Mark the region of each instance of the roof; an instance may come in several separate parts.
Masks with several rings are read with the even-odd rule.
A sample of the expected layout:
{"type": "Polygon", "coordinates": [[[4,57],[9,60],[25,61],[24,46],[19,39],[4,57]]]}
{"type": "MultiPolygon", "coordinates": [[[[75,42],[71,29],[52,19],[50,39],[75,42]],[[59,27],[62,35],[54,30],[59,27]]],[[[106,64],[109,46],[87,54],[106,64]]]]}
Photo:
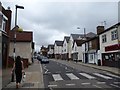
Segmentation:
{"type": "MultiPolygon", "coordinates": [[[[23,31],[21,32],[16,32],[16,42],[29,42],[33,41],[33,32],[23,31]]],[[[14,41],[14,30],[11,30],[10,33],[10,41],[14,41]]]]}
{"type": "Polygon", "coordinates": [[[103,31],[104,32],[99,33],[99,35],[104,33],[116,27],[118,27],[119,24],[120,26],[120,22],[118,22],[118,23],[110,27],[103,31]]]}
{"type": "Polygon", "coordinates": [[[64,39],[65,40],[66,38],[67,44],[69,42],[70,38],[69,36],[65,36],[64,39]]]}
{"type": "Polygon", "coordinates": [[[91,38],[97,36],[95,33],[91,32],[90,32],[86,34],[86,38],[87,37],[91,38]]]}
{"type": "Polygon", "coordinates": [[[71,35],[73,39],[74,40],[80,37],[84,37],[84,35],[82,34],[71,34],[71,35]]]}
{"type": "MultiPolygon", "coordinates": [[[[71,34],[71,35],[73,38],[73,40],[80,38],[78,37],[84,38],[84,34],[71,34]]],[[[96,34],[92,32],[90,32],[86,34],[86,38],[91,38],[96,36],[96,34]]]]}
{"type": "Polygon", "coordinates": [[[51,49],[54,49],[54,45],[53,44],[49,44],[48,47],[48,48],[51,47],[51,49]]]}
{"type": "MultiPolygon", "coordinates": [[[[81,46],[82,44],[85,40],[74,40],[74,43],[76,42],[77,46],[81,46]]],[[[73,45],[74,48],[74,44],[73,45]]]]}
{"type": "Polygon", "coordinates": [[[56,45],[59,46],[63,46],[63,41],[55,41],[56,45]]]}

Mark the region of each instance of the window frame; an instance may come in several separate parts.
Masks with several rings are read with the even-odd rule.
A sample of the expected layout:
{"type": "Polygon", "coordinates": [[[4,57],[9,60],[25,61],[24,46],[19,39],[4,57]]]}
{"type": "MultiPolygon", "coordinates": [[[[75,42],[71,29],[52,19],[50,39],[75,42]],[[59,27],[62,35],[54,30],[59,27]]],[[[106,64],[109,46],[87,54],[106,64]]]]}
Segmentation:
{"type": "Polygon", "coordinates": [[[103,36],[102,34],[102,43],[108,42],[107,41],[107,37],[105,33],[103,36]]]}

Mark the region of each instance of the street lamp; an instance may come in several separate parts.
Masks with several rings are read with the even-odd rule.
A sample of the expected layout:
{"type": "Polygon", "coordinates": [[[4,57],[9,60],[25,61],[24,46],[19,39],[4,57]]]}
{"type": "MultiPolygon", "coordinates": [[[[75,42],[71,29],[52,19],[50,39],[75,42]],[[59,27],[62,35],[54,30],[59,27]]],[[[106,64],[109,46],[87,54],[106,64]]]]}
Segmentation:
{"type": "MultiPolygon", "coordinates": [[[[86,42],[85,43],[85,55],[84,53],[85,57],[84,60],[85,58],[85,64],[87,62],[87,58],[86,49],[86,42]]],[[[87,29],[83,28],[84,32],[84,37],[86,41],[86,39],[86,30],[87,29]]],[[[77,29],[80,29],[80,27],[77,27],[77,29]]]]}
{"type": "MultiPolygon", "coordinates": [[[[24,7],[22,6],[15,5],[15,10],[16,8],[15,15],[15,24],[14,37],[14,45],[13,54],[14,60],[15,62],[15,57],[16,57],[15,53],[16,43],[16,29],[18,29],[20,27],[16,28],[17,24],[17,9],[24,9],[24,7]]],[[[14,70],[13,73],[11,81],[14,82],[14,70]]]]}

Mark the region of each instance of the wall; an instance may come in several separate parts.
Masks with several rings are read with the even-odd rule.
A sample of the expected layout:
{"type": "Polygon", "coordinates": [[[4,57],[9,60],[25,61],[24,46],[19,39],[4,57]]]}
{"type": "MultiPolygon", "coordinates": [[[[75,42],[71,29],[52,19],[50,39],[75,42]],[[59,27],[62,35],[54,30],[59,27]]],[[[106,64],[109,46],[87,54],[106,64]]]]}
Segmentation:
{"type": "Polygon", "coordinates": [[[65,38],[65,40],[63,44],[63,45],[63,54],[68,53],[69,53],[69,47],[67,42],[65,38]],[[64,51],[65,50],[66,48],[66,51],[64,51]]]}
{"type": "Polygon", "coordinates": [[[69,59],[71,59],[71,55],[72,51],[73,40],[72,36],[70,36],[69,45],[69,59]]]}
{"type": "MultiPolygon", "coordinates": [[[[118,44],[118,39],[114,40],[111,40],[111,31],[114,31],[116,29],[112,29],[100,35],[100,51],[101,53],[105,53],[105,46],[114,45],[114,44],[118,44]],[[107,42],[103,43],[102,42],[102,35],[103,35],[106,34],[107,40],[107,42]]],[[[112,50],[112,52],[113,52],[113,51],[112,50]]]]}
{"type": "MultiPolygon", "coordinates": [[[[32,53],[31,42],[17,42],[16,45],[16,56],[20,55],[22,58],[28,58],[29,59],[29,63],[32,63],[31,59],[32,57],[32,53]]],[[[10,51],[9,56],[13,56],[13,52],[14,44],[13,42],[10,42],[10,51]]]]}

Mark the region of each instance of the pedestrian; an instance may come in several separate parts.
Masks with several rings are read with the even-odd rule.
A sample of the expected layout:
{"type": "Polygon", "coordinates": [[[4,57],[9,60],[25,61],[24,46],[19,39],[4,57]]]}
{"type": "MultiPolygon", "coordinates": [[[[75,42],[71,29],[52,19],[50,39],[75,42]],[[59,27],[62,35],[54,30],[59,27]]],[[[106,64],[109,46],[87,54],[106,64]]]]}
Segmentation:
{"type": "Polygon", "coordinates": [[[21,81],[22,77],[22,73],[24,73],[24,70],[23,61],[21,61],[21,57],[19,56],[18,55],[14,63],[12,70],[12,72],[15,71],[16,79],[16,88],[19,88],[20,86],[21,81]]]}

